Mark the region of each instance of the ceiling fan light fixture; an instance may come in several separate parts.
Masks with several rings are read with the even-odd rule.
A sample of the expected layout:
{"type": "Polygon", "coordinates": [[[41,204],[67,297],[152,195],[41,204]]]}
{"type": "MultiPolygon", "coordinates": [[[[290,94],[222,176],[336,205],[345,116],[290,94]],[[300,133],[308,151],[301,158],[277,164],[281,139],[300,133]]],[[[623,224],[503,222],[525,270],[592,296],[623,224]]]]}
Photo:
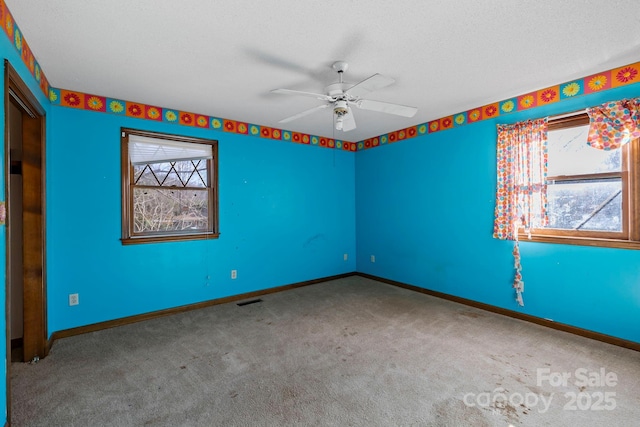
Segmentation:
{"type": "Polygon", "coordinates": [[[335,126],[336,130],[342,131],[344,127],[344,121],[345,115],[349,114],[348,103],[344,100],[339,100],[335,102],[333,111],[336,117],[335,126]]]}
{"type": "Polygon", "coordinates": [[[342,100],[335,101],[334,112],[337,116],[342,116],[348,113],[348,106],[346,101],[342,100]]]}

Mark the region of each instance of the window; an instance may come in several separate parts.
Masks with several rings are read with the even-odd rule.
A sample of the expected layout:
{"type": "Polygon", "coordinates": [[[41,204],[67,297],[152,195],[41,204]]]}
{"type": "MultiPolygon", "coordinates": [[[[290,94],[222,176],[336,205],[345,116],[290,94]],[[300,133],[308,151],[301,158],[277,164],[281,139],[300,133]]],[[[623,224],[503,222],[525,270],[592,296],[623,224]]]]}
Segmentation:
{"type": "Polygon", "coordinates": [[[178,136],[126,129],[122,129],[121,138],[122,188],[122,244],[214,238],[218,237],[217,217],[217,141],[178,136]]]}
{"type": "Polygon", "coordinates": [[[549,119],[548,128],[547,214],[549,219],[547,227],[532,231],[532,240],[585,245],[640,248],[640,222],[637,217],[635,206],[640,188],[637,184],[640,171],[638,140],[633,140],[619,149],[607,151],[593,148],[587,145],[587,138],[589,131],[589,118],[586,112],[569,116],[549,119]]]}

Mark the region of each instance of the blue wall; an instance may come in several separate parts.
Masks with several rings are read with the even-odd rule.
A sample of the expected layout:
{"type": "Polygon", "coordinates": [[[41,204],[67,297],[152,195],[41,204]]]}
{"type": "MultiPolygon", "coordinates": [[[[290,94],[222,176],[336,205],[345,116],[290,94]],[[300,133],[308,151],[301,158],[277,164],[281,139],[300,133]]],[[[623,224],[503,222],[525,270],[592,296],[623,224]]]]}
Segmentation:
{"type": "MultiPolygon", "coordinates": [[[[47,111],[46,169],[48,334],[60,330],[287,284],[355,271],[355,157],[353,153],[135,119],[125,117],[50,106],[7,38],[0,36],[0,51],[14,66],[47,111]],[[219,140],[219,238],[214,240],[145,244],[123,246],[120,242],[121,225],[120,200],[120,127],[172,133],[219,140]],[[79,293],[80,305],[68,306],[68,293],[79,293]],[[231,269],[239,271],[237,279],[231,280],[231,269]]],[[[0,369],[0,425],[6,421],[6,371],[0,369]]],[[[6,258],[5,227],[0,227],[0,257],[6,258]]],[[[0,200],[4,200],[4,163],[0,161],[0,200]]],[[[0,280],[6,284],[6,263],[0,264],[0,280]]],[[[6,322],[4,314],[0,319],[3,343],[5,339],[6,322]]],[[[0,347],[0,360],[7,360],[5,345],[0,347]]],[[[4,307],[5,293],[0,291],[0,304],[4,307]]],[[[0,102],[0,113],[4,118],[4,104],[0,102]]],[[[0,156],[5,156],[2,143],[0,156]]]]}
{"type": "Polygon", "coordinates": [[[356,175],[357,271],[362,272],[568,324],[640,343],[640,251],[525,242],[521,243],[525,307],[519,308],[514,299],[512,242],[492,239],[496,171],[496,123],[505,123],[573,111],[610,100],[640,96],[640,83],[562,102],[432,134],[356,153],[356,175]],[[375,264],[370,261],[370,255],[375,255],[375,264]]]}
{"type": "MultiPolygon", "coordinates": [[[[366,151],[352,153],[79,110],[50,106],[7,38],[0,35],[0,53],[8,58],[47,110],[47,296],[49,333],[79,326],[357,270],[363,272],[569,324],[640,343],[640,251],[522,242],[521,247],[525,285],[525,308],[517,307],[511,285],[513,274],[512,242],[492,239],[495,180],[495,125],[575,110],[613,99],[640,96],[640,84],[608,91],[441,132],[366,151]],[[220,238],[214,240],[131,245],[120,244],[120,127],[188,135],[219,140],[220,238]],[[68,293],[79,293],[80,304],[71,308],[68,304],[68,293]],[[229,278],[232,268],[239,272],[236,281],[229,278]]],[[[6,371],[0,370],[0,424],[6,418],[6,371]]],[[[4,199],[4,159],[0,163],[0,199],[4,199]]],[[[5,227],[0,227],[0,258],[5,256],[5,227]]],[[[6,284],[5,263],[0,263],[0,280],[6,284]]],[[[0,316],[0,331],[6,332],[5,316],[0,316]]],[[[6,348],[0,345],[0,360],[6,360],[6,348]]],[[[0,291],[0,304],[4,307],[5,293],[0,291]]]]}
{"type": "MultiPolygon", "coordinates": [[[[49,102],[41,91],[38,84],[20,58],[17,52],[6,36],[0,32],[0,57],[2,61],[2,74],[0,78],[0,113],[0,131],[3,136],[0,146],[0,200],[6,200],[5,193],[5,180],[6,176],[5,165],[5,116],[4,99],[5,95],[4,72],[4,60],[8,60],[13,68],[15,69],[44,109],[48,114],[49,102]]],[[[0,226],[0,271],[0,281],[3,285],[2,289],[6,288],[6,226],[0,226]]],[[[7,413],[6,402],[6,371],[3,366],[0,370],[0,424],[4,425],[7,413]]],[[[2,290],[0,294],[0,304],[3,313],[0,317],[0,342],[6,343],[6,292],[2,290]]],[[[6,346],[0,344],[0,361],[7,362],[6,346]]]]}
{"type": "Polygon", "coordinates": [[[48,142],[47,160],[48,318],[49,332],[282,285],[355,271],[355,157],[353,153],[245,136],[53,106],[51,116],[52,133],[48,142]],[[121,245],[120,158],[120,126],[219,140],[219,216],[220,238],[212,240],[129,245],[121,245]],[[69,307],[67,296],[79,292],[80,305],[69,307]],[[236,281],[229,278],[232,268],[239,272],[236,281]],[[349,261],[342,259],[347,252],[349,261]]]}

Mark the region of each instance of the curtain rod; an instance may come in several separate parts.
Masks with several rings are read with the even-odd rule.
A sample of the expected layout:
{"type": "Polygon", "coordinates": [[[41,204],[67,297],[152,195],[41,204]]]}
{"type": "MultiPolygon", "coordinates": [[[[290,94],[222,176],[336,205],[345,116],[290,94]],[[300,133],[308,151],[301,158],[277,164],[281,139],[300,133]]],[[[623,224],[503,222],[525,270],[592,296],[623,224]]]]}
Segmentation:
{"type": "Polygon", "coordinates": [[[549,120],[557,120],[572,116],[581,113],[586,113],[587,109],[585,108],[583,109],[578,110],[571,112],[565,113],[548,117],[549,120]]]}

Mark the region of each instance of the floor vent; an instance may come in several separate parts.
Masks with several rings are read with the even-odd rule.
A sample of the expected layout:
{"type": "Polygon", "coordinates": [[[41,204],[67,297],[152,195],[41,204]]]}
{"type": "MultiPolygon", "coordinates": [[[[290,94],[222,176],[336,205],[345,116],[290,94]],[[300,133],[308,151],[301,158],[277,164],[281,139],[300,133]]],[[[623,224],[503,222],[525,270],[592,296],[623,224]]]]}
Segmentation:
{"type": "Polygon", "coordinates": [[[259,303],[263,301],[262,299],[255,299],[253,300],[244,301],[236,304],[238,305],[236,306],[244,306],[252,304],[259,303]]]}

